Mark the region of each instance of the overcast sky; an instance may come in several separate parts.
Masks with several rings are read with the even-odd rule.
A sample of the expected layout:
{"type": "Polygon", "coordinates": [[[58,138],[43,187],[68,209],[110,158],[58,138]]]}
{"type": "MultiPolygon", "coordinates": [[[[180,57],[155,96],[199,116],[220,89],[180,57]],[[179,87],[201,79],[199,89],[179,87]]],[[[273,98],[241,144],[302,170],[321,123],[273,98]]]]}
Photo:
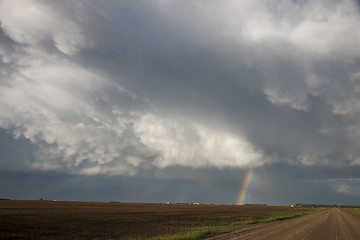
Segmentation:
{"type": "Polygon", "coordinates": [[[360,204],[360,3],[354,0],[201,0],[197,1],[167,0],[82,1],[0,0],[0,197],[5,198],[145,202],[202,202],[236,204],[246,172],[253,168],[254,173],[246,198],[246,203],[289,204],[300,202],[315,203],[360,204]]]}

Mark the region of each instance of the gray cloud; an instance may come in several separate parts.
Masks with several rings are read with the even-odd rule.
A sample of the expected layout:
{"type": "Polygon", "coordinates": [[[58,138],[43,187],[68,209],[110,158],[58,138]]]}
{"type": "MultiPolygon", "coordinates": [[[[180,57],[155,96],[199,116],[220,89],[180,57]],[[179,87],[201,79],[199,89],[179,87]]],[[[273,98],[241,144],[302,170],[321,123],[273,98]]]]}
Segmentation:
{"type": "MultiPolygon", "coordinates": [[[[21,2],[2,0],[0,4],[1,33],[0,38],[0,118],[1,136],[10,141],[1,157],[1,169],[8,171],[52,171],[82,175],[138,176],[142,174],[162,179],[160,173],[177,172],[178,180],[189,171],[196,175],[203,171],[218,169],[220,175],[232,170],[241,172],[250,167],[266,170],[270,173],[275,170],[266,166],[281,164],[296,166],[290,170],[295,173],[299,167],[314,167],[343,169],[354,168],[360,164],[360,153],[357,146],[360,136],[358,129],[360,62],[358,21],[360,17],[358,2],[350,0],[336,1],[273,1],[200,1],[186,4],[182,1],[124,1],[101,4],[95,1],[60,2],[34,1],[21,2]],[[10,152],[9,146],[24,148],[27,154],[10,152]]],[[[321,185],[328,186],[327,190],[347,195],[351,191],[357,191],[349,181],[328,179],[314,184],[314,190],[321,185]]],[[[258,183],[258,190],[266,185],[258,183]]]]}

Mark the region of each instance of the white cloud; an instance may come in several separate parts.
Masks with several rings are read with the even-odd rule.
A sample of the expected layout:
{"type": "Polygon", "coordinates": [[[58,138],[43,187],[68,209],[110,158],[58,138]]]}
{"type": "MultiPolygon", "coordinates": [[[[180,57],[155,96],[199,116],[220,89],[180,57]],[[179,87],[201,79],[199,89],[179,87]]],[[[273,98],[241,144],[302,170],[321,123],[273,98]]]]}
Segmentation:
{"type": "Polygon", "coordinates": [[[154,164],[160,167],[164,167],[177,165],[182,166],[195,167],[214,166],[223,168],[226,167],[241,167],[262,165],[264,159],[259,151],[247,141],[239,136],[233,135],[223,131],[210,128],[194,122],[184,119],[177,120],[158,117],[154,115],[145,115],[135,125],[135,130],[144,144],[150,148],[160,153],[154,164]]]}
{"type": "Polygon", "coordinates": [[[17,42],[20,43],[33,46],[35,45],[40,46],[43,42],[52,41],[57,49],[63,53],[69,55],[75,55],[79,50],[84,49],[93,48],[95,45],[94,41],[90,38],[86,34],[76,22],[72,20],[60,15],[61,12],[57,11],[49,6],[46,2],[31,0],[27,1],[15,0],[13,1],[5,0],[0,2],[0,18],[2,27],[11,38],[17,42]]]}
{"type": "Polygon", "coordinates": [[[357,62],[360,57],[360,51],[358,47],[360,40],[360,32],[358,28],[360,17],[357,2],[352,0],[334,1],[324,1],[320,0],[299,2],[295,1],[232,1],[221,1],[216,7],[200,4],[197,7],[199,15],[211,23],[205,25],[202,21],[195,21],[206,26],[213,26],[212,30],[217,30],[215,38],[236,43],[240,53],[246,55],[241,59],[244,63],[262,74],[264,81],[264,92],[272,104],[286,105],[298,110],[307,111],[310,107],[306,101],[309,96],[325,95],[328,104],[333,106],[335,114],[345,114],[359,111],[357,100],[358,96],[353,97],[353,93],[344,93],[345,101],[339,101],[338,96],[333,93],[335,88],[343,81],[347,81],[349,68],[359,69],[357,62]],[[318,70],[320,66],[326,71],[332,71],[330,66],[338,61],[342,63],[338,68],[339,73],[331,75],[318,70]],[[247,48],[251,53],[242,53],[247,48]]]}
{"type": "MultiPolygon", "coordinates": [[[[232,38],[238,39],[241,44],[244,41],[271,46],[280,43],[285,50],[288,44],[293,45],[308,54],[333,54],[349,56],[357,55],[360,53],[356,46],[360,40],[360,33],[357,27],[360,18],[357,7],[358,3],[352,0],[333,1],[327,1],[319,0],[302,2],[290,1],[279,1],[265,2],[261,0],[251,1],[237,1],[229,0],[220,2],[217,11],[222,14],[218,14],[214,21],[219,21],[224,25],[222,31],[232,38]]],[[[208,12],[207,9],[202,12],[208,12]]]]}
{"type": "Polygon", "coordinates": [[[296,27],[292,31],[290,35],[290,40],[305,51],[306,51],[324,54],[337,54],[349,56],[357,55],[360,53],[355,47],[360,40],[360,33],[357,28],[357,24],[360,19],[357,8],[357,2],[350,0],[344,0],[342,1],[331,1],[331,3],[326,4],[322,1],[311,1],[304,7],[304,20],[296,27]],[[349,36],[345,38],[344,36],[349,36]]]}
{"type": "Polygon", "coordinates": [[[20,43],[25,39],[26,45],[16,45],[14,54],[10,54],[4,46],[1,52],[4,65],[4,70],[0,84],[0,93],[2,97],[0,101],[0,128],[12,130],[15,138],[26,138],[39,147],[35,158],[31,161],[20,159],[14,159],[14,166],[20,166],[26,168],[45,170],[56,170],[84,174],[135,174],[139,165],[152,154],[136,140],[136,136],[127,133],[131,128],[131,124],[136,118],[136,101],[133,96],[119,86],[92,69],[84,68],[75,62],[58,54],[49,53],[40,47],[38,41],[26,39],[30,37],[26,33],[22,39],[12,38],[20,43]],[[135,108],[130,110],[124,103],[117,101],[123,97],[132,101],[135,108]],[[24,161],[21,165],[15,161],[24,161]],[[134,152],[127,150],[130,146],[134,152]]]}
{"type": "Polygon", "coordinates": [[[344,184],[340,184],[335,186],[336,192],[346,194],[353,194],[355,193],[353,188],[348,185],[344,184]]]}
{"type": "Polygon", "coordinates": [[[308,108],[305,102],[306,102],[306,96],[305,96],[301,94],[294,94],[293,92],[289,92],[285,90],[274,89],[270,88],[266,88],[265,87],[264,92],[267,96],[267,98],[271,103],[279,105],[289,105],[293,108],[297,110],[307,110],[308,108]]]}

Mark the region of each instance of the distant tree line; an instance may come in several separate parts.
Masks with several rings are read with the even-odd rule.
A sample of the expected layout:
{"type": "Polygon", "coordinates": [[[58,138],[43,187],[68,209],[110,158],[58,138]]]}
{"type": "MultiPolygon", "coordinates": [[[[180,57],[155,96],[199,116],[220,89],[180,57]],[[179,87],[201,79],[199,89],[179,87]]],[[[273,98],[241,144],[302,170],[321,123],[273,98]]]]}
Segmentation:
{"type": "Polygon", "coordinates": [[[245,204],[245,206],[267,206],[267,204],[245,204]]]}
{"type": "Polygon", "coordinates": [[[330,204],[306,204],[298,203],[294,206],[299,207],[310,207],[317,208],[322,207],[331,208],[335,207],[346,208],[360,208],[360,205],[346,205],[330,204]]]}

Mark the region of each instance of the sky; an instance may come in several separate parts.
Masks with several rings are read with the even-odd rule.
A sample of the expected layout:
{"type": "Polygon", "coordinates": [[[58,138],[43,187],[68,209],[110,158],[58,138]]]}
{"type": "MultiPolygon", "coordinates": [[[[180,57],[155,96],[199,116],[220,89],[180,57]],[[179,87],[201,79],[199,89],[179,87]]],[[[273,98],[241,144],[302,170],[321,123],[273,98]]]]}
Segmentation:
{"type": "Polygon", "coordinates": [[[360,2],[353,0],[200,0],[196,1],[168,0],[75,1],[0,0],[0,198],[138,202],[194,202],[228,204],[254,204],[285,205],[300,203],[360,204],[360,2]]]}

